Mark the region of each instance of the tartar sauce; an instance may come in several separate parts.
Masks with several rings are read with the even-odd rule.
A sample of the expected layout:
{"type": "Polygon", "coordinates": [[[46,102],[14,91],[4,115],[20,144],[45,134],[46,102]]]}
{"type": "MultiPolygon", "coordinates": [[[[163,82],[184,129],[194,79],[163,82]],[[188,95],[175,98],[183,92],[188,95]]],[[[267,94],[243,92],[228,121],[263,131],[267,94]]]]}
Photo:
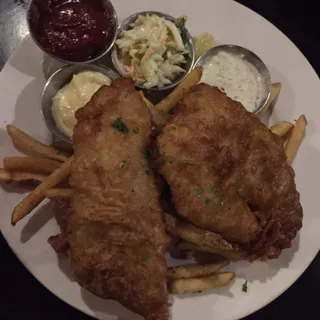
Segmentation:
{"type": "Polygon", "coordinates": [[[91,98],[96,91],[103,85],[110,85],[111,79],[100,72],[84,71],[73,76],[72,81],[59,90],[52,100],[52,114],[59,130],[71,138],[73,135],[73,130],[76,123],[75,112],[79,109],[85,106],[85,105],[91,98]]]}
{"type": "Polygon", "coordinates": [[[217,55],[213,56],[204,66],[204,69],[201,81],[210,85],[219,87],[221,89],[231,98],[242,103],[242,104],[248,111],[253,112],[260,104],[266,93],[261,75],[255,66],[239,55],[221,51],[217,55]]]}

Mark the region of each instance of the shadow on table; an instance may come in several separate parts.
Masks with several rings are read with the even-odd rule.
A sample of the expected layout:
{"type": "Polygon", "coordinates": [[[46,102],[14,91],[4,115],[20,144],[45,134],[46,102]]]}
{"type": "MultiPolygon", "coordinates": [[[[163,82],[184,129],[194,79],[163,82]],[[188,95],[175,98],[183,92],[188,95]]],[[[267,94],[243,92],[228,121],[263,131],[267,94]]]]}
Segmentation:
{"type": "MultiPolygon", "coordinates": [[[[43,125],[44,123],[42,119],[40,99],[44,83],[42,78],[38,78],[28,83],[25,87],[20,94],[16,102],[15,109],[15,118],[12,124],[19,128],[23,129],[32,125],[36,126],[39,124],[43,125]]],[[[38,139],[38,137],[34,137],[38,139]]]]}
{"type": "Polygon", "coordinates": [[[131,320],[143,320],[142,317],[130,311],[117,302],[112,300],[105,300],[94,295],[86,289],[81,288],[81,295],[83,300],[86,304],[94,313],[96,318],[103,319],[126,320],[130,319],[131,320]]]}
{"type": "Polygon", "coordinates": [[[76,281],[74,277],[70,262],[69,255],[66,253],[61,253],[56,255],[58,255],[58,266],[61,271],[66,275],[69,280],[69,281],[74,282],[76,281]]]}
{"type": "Polygon", "coordinates": [[[232,264],[231,268],[236,272],[238,278],[243,279],[249,282],[258,281],[264,283],[272,279],[280,270],[285,268],[289,268],[291,262],[294,256],[299,249],[300,236],[299,233],[293,241],[292,247],[284,250],[279,258],[274,260],[270,260],[266,262],[254,262],[252,263],[244,261],[237,262],[232,264]]]}
{"type": "Polygon", "coordinates": [[[12,56],[9,61],[10,65],[18,71],[26,75],[33,77],[37,77],[40,64],[43,54],[40,49],[36,46],[29,35],[21,42],[19,49],[16,50],[12,56]],[[40,56],[40,61],[38,60],[40,56]]]}
{"type": "Polygon", "coordinates": [[[281,82],[281,89],[279,94],[276,98],[272,104],[262,117],[261,120],[268,128],[271,124],[271,118],[273,119],[272,124],[277,122],[286,120],[289,121],[293,121],[293,116],[295,112],[295,93],[292,88],[288,79],[277,69],[268,65],[269,70],[272,75],[272,82],[281,82]],[[279,118],[279,112],[276,111],[280,109],[283,111],[284,108],[286,113],[289,112],[286,115],[287,119],[279,118]],[[284,90],[286,97],[286,104],[284,105],[280,104],[282,102],[277,100],[284,94],[284,90]]]}
{"type": "MultiPolygon", "coordinates": [[[[22,243],[26,243],[28,241],[41,229],[48,223],[48,221],[52,219],[53,215],[53,211],[54,205],[52,202],[49,202],[37,209],[33,212],[31,217],[27,223],[26,223],[21,232],[21,238],[20,238],[22,243]]],[[[46,239],[43,240],[46,241],[46,239]]]]}

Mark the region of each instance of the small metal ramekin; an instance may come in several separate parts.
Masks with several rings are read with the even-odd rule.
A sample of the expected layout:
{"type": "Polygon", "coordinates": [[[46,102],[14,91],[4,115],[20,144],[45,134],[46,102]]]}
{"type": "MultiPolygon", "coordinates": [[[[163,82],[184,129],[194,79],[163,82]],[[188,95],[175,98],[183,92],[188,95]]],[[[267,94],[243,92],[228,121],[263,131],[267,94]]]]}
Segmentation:
{"type": "Polygon", "coordinates": [[[209,61],[217,54],[222,51],[241,56],[242,58],[246,60],[250,63],[257,69],[261,76],[263,80],[262,82],[264,87],[265,92],[265,96],[263,97],[261,102],[259,106],[256,106],[256,109],[252,112],[256,113],[260,113],[258,112],[263,109],[269,98],[271,89],[271,77],[268,69],[264,62],[253,52],[243,47],[235,45],[220,45],[210,49],[202,54],[195,63],[195,67],[203,66],[209,61]]]}
{"type": "Polygon", "coordinates": [[[92,63],[92,62],[96,61],[101,58],[109,52],[112,48],[117,37],[118,33],[117,34],[118,26],[118,20],[116,12],[113,5],[112,5],[111,1],[107,0],[100,0],[103,1],[104,5],[110,9],[113,15],[114,23],[114,33],[112,37],[112,39],[108,46],[103,50],[96,56],[90,59],[85,60],[83,61],[79,61],[67,60],[60,57],[56,55],[46,52],[39,42],[37,40],[32,31],[30,24],[29,17],[29,13],[32,7],[33,3],[33,1],[31,0],[28,7],[27,12],[27,24],[29,31],[31,37],[36,45],[46,54],[56,59],[65,63],[72,64],[92,63]]]}
{"type": "Polygon", "coordinates": [[[61,68],[54,73],[47,81],[44,87],[41,98],[41,112],[44,120],[47,127],[55,137],[68,143],[72,143],[72,138],[61,132],[57,126],[52,114],[52,99],[62,87],[69,83],[72,79],[73,75],[85,71],[91,71],[100,72],[112,79],[119,78],[119,75],[113,70],[109,68],[97,65],[89,64],[84,64],[80,65],[79,64],[75,65],[68,65],[61,68]]]}
{"type": "MultiPolygon", "coordinates": [[[[181,66],[186,72],[180,74],[171,84],[165,85],[162,87],[158,87],[146,88],[142,85],[135,83],[136,87],[144,90],[153,91],[161,91],[171,89],[180,83],[192,69],[194,64],[195,58],[195,48],[194,44],[193,39],[187,28],[183,28],[181,34],[184,44],[188,47],[189,51],[189,56],[185,65],[181,66]]],[[[145,11],[143,12],[135,13],[126,18],[122,23],[119,28],[119,34],[124,30],[129,30],[132,23],[137,19],[139,15],[148,15],[146,14],[152,15],[154,14],[158,16],[163,17],[168,20],[174,23],[177,22],[175,18],[167,14],[159,12],[153,11],[145,11]]],[[[118,73],[125,77],[122,71],[118,64],[115,56],[116,56],[117,45],[115,44],[111,55],[113,64],[118,73]]]]}

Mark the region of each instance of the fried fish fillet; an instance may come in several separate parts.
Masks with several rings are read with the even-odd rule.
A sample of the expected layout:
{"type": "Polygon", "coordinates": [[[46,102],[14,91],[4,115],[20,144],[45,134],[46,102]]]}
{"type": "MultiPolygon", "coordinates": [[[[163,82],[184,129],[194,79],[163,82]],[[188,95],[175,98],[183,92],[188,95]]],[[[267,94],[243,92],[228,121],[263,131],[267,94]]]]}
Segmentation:
{"type": "Polygon", "coordinates": [[[156,146],[159,171],[171,188],[172,198],[176,211],[199,227],[218,233],[227,240],[241,244],[252,258],[258,257],[265,259],[278,257],[282,249],[290,247],[292,240],[302,225],[302,209],[294,180],[294,170],[288,165],[282,141],[262,124],[254,114],[247,112],[241,104],[232,100],[217,88],[204,84],[200,84],[188,93],[176,107],[174,113],[162,129],[156,140],[156,146]]]}
{"type": "Polygon", "coordinates": [[[149,320],[164,320],[168,318],[165,251],[168,241],[165,231],[162,209],[159,203],[159,194],[152,174],[148,168],[148,162],[145,158],[143,150],[147,147],[152,128],[151,114],[140,96],[135,90],[133,82],[127,79],[118,79],[109,87],[104,86],[95,94],[87,105],[76,113],[77,123],[74,132],[74,150],[75,160],[72,166],[70,183],[75,192],[71,199],[71,213],[69,221],[69,239],[71,263],[76,279],[82,286],[101,297],[118,301],[128,308],[140,314],[149,320]]]}

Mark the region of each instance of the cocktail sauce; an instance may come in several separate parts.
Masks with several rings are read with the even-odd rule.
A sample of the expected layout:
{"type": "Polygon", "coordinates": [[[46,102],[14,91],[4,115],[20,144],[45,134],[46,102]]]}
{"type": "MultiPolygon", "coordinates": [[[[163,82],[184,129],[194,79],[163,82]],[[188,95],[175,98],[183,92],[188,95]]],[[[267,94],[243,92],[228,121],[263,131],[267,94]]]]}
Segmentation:
{"type": "Polygon", "coordinates": [[[35,39],[45,52],[62,59],[70,61],[79,62],[90,60],[100,55],[111,43],[115,34],[117,26],[112,7],[105,4],[107,2],[100,0],[33,0],[28,15],[30,30],[35,39]]]}

